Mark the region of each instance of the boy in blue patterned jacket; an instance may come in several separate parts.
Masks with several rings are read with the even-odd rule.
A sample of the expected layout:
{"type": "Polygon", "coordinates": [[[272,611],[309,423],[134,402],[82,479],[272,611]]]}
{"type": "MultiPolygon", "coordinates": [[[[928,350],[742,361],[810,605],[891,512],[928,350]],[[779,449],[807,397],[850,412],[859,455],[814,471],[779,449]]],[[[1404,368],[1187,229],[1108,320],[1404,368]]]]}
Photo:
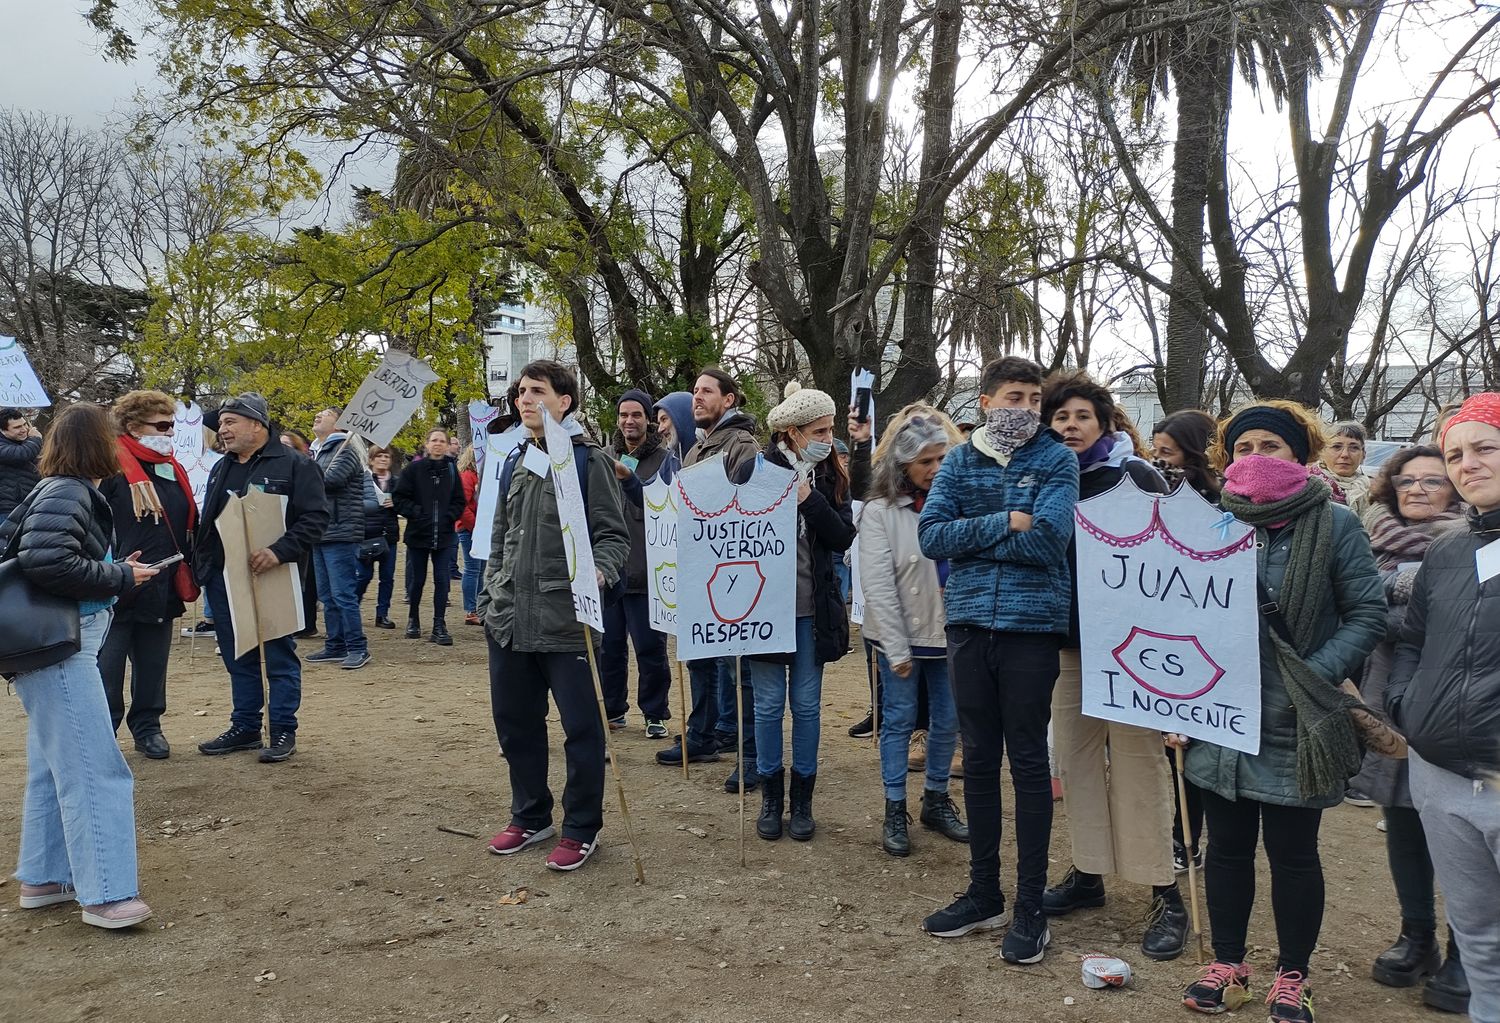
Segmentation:
{"type": "Polygon", "coordinates": [[[919,539],[925,556],[951,564],[944,595],[950,671],[963,741],[966,809],[970,825],[970,889],[947,908],[925,919],[923,929],[938,937],[954,937],[1004,926],[1008,920],[998,878],[1001,825],[1000,772],[1002,754],[1009,753],[1016,802],[1017,880],[1013,922],[1002,943],[1002,957],[1013,963],[1039,963],[1050,938],[1042,909],[1053,808],[1046,735],[1061,642],[1068,631],[1071,585],[1067,556],[1078,492],[1078,459],[1039,418],[1042,369],[1025,358],[1005,357],[984,367],[980,403],[987,421],[945,459],[919,517],[919,539]]]}

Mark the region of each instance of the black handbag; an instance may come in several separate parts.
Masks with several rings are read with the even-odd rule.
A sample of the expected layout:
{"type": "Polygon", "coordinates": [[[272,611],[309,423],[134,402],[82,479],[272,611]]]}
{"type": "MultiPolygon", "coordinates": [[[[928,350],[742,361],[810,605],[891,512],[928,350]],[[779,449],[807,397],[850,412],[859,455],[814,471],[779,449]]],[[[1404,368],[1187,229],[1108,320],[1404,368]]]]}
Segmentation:
{"type": "Polygon", "coordinates": [[[364,540],[359,546],[357,554],[358,560],[366,562],[374,562],[384,557],[389,552],[389,546],[385,537],[379,536],[364,540]]]}
{"type": "Polygon", "coordinates": [[[7,678],[57,664],[78,653],[81,648],[79,603],[76,599],[51,593],[35,585],[24,573],[16,556],[27,515],[40,487],[11,515],[15,528],[0,558],[0,674],[7,678]]]}

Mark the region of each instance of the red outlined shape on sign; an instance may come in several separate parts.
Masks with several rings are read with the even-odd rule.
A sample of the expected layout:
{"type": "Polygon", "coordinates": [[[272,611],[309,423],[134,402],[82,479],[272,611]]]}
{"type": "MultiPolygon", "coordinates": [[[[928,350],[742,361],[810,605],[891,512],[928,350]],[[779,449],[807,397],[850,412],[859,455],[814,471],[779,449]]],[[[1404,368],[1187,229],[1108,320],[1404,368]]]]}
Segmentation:
{"type": "Polygon", "coordinates": [[[1075,521],[1078,526],[1102,542],[1112,547],[1137,547],[1159,534],[1165,543],[1180,554],[1199,562],[1219,561],[1233,554],[1250,548],[1254,539],[1254,532],[1248,533],[1239,540],[1221,549],[1210,551],[1199,551],[1189,547],[1172,535],[1162,518],[1159,499],[1153,502],[1151,519],[1145,530],[1130,536],[1117,536],[1110,534],[1087,519],[1079,508],[1075,508],[1075,521]]]}
{"type": "MultiPolygon", "coordinates": [[[[763,592],[766,580],[758,562],[752,561],[720,562],[714,569],[707,582],[707,591],[711,611],[720,622],[727,624],[735,624],[747,618],[757,605],[763,592]],[[758,580],[754,596],[750,600],[744,611],[736,616],[728,616],[719,610],[719,601],[716,597],[715,583],[723,569],[749,568],[758,580]]],[[[724,598],[728,596],[727,589],[724,598]]]]}
{"type": "Polygon", "coordinates": [[[1112,650],[1115,661],[1141,687],[1158,696],[1175,700],[1191,700],[1202,696],[1214,688],[1226,673],[1224,668],[1218,665],[1203,647],[1197,637],[1166,634],[1137,627],[1132,628],[1126,639],[1112,650]],[[1191,646],[1213,672],[1211,679],[1197,691],[1184,694],[1165,691],[1148,682],[1133,671],[1121,655],[1140,638],[1191,646]]]}

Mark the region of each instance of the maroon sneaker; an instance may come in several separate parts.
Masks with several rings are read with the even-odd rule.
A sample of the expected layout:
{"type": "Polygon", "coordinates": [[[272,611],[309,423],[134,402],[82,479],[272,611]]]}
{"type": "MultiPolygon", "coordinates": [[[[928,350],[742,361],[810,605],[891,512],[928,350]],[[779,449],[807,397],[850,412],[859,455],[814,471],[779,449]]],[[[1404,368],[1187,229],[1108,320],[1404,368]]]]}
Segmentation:
{"type": "Polygon", "coordinates": [[[493,838],[488,847],[489,852],[499,855],[508,855],[516,853],[532,845],[552,837],[555,833],[555,828],[549,825],[541,829],[529,830],[519,825],[511,824],[493,838]]]}
{"type": "Polygon", "coordinates": [[[560,871],[572,871],[582,866],[599,847],[597,836],[593,842],[587,843],[568,838],[562,838],[547,859],[546,864],[549,869],[560,871]]]}

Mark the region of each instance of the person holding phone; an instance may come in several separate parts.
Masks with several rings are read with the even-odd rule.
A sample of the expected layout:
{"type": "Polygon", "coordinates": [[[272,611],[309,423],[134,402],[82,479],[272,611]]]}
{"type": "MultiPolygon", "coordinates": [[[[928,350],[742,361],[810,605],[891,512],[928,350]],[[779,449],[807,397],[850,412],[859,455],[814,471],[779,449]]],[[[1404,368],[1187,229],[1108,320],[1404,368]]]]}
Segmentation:
{"type": "Polygon", "coordinates": [[[191,551],[197,511],[186,469],[172,455],[176,403],[170,395],[156,390],[137,390],[122,396],[113,408],[121,472],[103,481],[99,489],[111,506],[119,547],[136,551],[159,572],[150,581],[123,594],[115,606],[113,623],[99,656],[99,667],[108,701],[111,719],[116,732],[122,720],[128,724],[136,750],[151,759],[167,759],[171,749],[162,731],[161,719],[166,709],[167,672],[175,622],[197,591],[187,568],[176,568],[191,551]],[[129,713],[125,710],[124,685],[127,660],[131,673],[129,713]],[[179,559],[170,566],[162,563],[169,558],[179,559]]]}

